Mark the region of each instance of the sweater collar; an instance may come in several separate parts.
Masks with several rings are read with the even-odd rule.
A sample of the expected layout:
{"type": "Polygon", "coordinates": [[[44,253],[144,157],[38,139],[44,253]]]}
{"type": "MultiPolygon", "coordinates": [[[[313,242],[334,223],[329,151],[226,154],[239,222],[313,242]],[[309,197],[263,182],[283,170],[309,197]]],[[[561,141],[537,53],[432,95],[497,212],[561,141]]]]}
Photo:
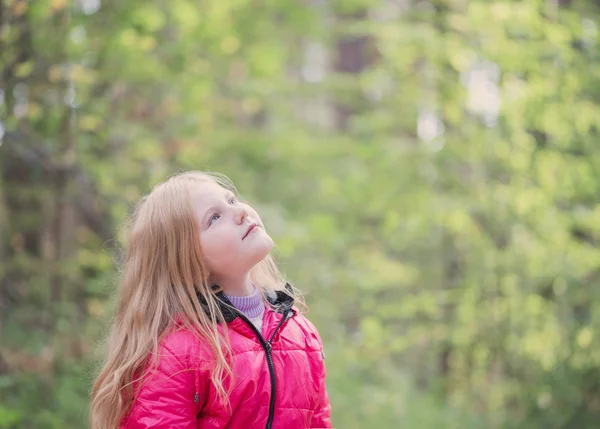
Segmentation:
{"type": "MultiPolygon", "coordinates": [[[[266,301],[274,312],[285,314],[292,310],[295,301],[292,287],[289,283],[285,283],[285,288],[287,292],[280,290],[264,294],[266,301]]],[[[213,293],[217,299],[218,306],[226,322],[229,323],[236,319],[240,311],[232,303],[221,288],[215,284],[212,288],[213,293]]],[[[200,293],[197,293],[198,300],[207,314],[210,314],[206,300],[200,293]]]]}
{"type": "Polygon", "coordinates": [[[247,317],[251,319],[255,318],[260,317],[264,314],[265,307],[264,302],[262,295],[258,289],[253,284],[253,291],[250,295],[244,296],[235,296],[227,295],[227,297],[232,304],[241,312],[247,317]]]}

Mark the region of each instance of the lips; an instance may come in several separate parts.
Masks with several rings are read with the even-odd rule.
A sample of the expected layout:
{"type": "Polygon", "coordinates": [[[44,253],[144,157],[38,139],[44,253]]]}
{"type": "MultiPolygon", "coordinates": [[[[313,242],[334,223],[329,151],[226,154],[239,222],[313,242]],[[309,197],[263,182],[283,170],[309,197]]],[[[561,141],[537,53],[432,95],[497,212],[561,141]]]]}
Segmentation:
{"type": "Polygon", "coordinates": [[[243,237],[242,240],[244,240],[257,226],[257,224],[251,224],[248,229],[246,233],[243,237]]]}

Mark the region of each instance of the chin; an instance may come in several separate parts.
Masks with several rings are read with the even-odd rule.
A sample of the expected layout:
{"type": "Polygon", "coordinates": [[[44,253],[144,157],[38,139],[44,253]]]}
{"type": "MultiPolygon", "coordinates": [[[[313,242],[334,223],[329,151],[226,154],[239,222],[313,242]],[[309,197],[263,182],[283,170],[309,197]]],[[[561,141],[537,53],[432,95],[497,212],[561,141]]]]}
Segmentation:
{"type": "Polygon", "coordinates": [[[260,260],[261,258],[261,260],[268,256],[272,250],[274,246],[274,242],[270,239],[262,246],[261,246],[260,250],[256,253],[261,255],[260,260]]]}
{"type": "Polygon", "coordinates": [[[252,263],[251,261],[252,266],[253,266],[265,259],[270,253],[274,246],[273,240],[269,239],[257,246],[251,257],[252,263]]]}

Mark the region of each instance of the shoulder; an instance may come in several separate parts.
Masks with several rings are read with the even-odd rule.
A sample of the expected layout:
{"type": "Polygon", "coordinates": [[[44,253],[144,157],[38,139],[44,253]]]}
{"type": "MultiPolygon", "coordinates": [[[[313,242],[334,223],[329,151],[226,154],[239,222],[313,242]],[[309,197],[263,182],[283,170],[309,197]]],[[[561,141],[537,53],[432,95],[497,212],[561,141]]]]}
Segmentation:
{"type": "Polygon", "coordinates": [[[309,349],[317,350],[322,348],[322,341],[317,329],[313,323],[303,314],[297,312],[295,316],[290,319],[292,329],[287,328],[292,336],[302,337],[301,342],[309,349]]]}
{"type": "Polygon", "coordinates": [[[318,331],[314,324],[303,314],[296,310],[296,314],[293,318],[296,322],[308,332],[313,333],[317,333],[318,335],[318,331]]]}
{"type": "Polygon", "coordinates": [[[205,356],[206,352],[206,346],[197,335],[188,329],[178,325],[174,325],[166,334],[159,343],[158,354],[159,359],[164,359],[175,362],[179,362],[180,365],[187,367],[196,363],[198,358],[205,356]]]}

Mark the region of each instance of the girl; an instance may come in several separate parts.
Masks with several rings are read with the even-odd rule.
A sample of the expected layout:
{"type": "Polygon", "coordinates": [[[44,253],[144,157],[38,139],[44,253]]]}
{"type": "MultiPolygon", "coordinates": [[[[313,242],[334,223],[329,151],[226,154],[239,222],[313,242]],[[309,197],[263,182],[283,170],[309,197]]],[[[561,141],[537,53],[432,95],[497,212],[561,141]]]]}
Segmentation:
{"type": "Polygon", "coordinates": [[[122,274],[114,323],[108,343],[108,357],[92,389],[90,424],[92,429],[143,428],[195,429],[330,428],[330,406],[325,385],[326,376],[320,338],[315,328],[299,311],[303,303],[294,296],[292,287],[284,282],[270,254],[273,243],[256,211],[236,197],[234,186],[223,176],[189,171],[173,177],[156,187],[138,206],[133,216],[125,264],[122,274]]]}

